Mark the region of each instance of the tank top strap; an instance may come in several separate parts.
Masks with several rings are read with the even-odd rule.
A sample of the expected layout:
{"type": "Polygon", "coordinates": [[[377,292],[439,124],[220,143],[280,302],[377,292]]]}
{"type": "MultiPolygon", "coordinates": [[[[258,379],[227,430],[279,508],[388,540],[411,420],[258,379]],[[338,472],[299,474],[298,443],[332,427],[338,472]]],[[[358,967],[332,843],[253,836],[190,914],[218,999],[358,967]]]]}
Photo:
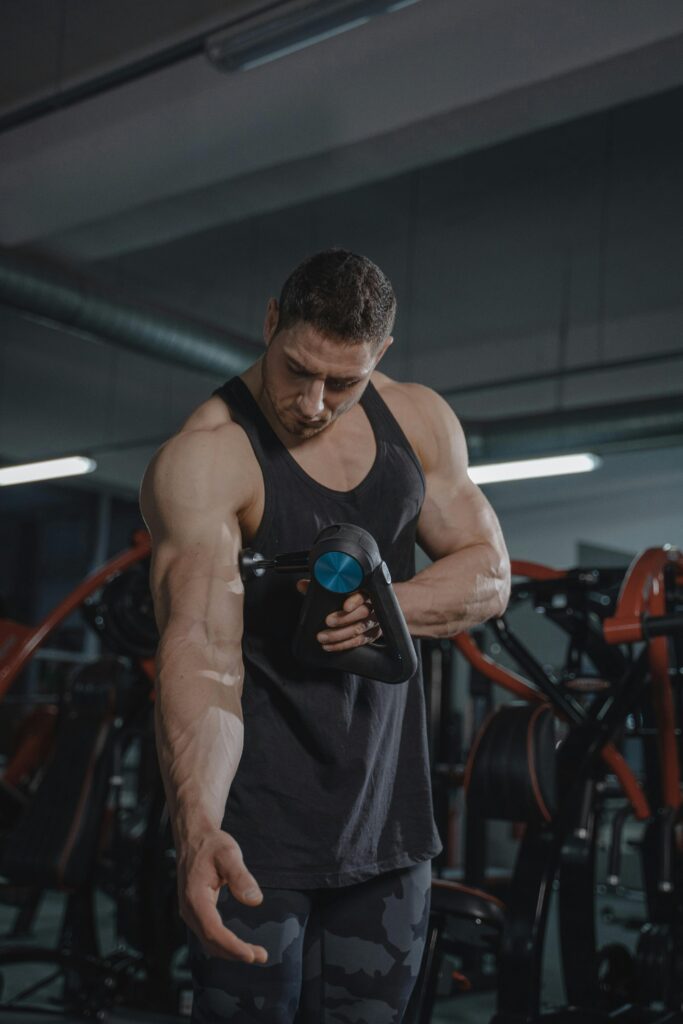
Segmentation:
{"type": "Polygon", "coordinates": [[[373,383],[369,382],[360,402],[370,422],[378,442],[382,441],[400,448],[404,449],[412,460],[424,485],[424,474],[422,466],[415,451],[400,425],[387,404],[382,398],[373,383]]]}
{"type": "Polygon", "coordinates": [[[218,396],[228,405],[232,417],[244,430],[251,443],[259,463],[264,466],[266,462],[271,463],[278,461],[281,446],[279,440],[270,426],[244,381],[236,375],[211,393],[218,396]]]}
{"type": "MultiPolygon", "coordinates": [[[[282,468],[285,472],[289,464],[287,450],[273,430],[248,387],[240,377],[235,376],[212,392],[222,398],[230,408],[232,417],[245,431],[251,443],[258,461],[264,470],[268,464],[271,469],[282,468]]],[[[424,487],[425,483],[422,466],[411,444],[400,425],[372,382],[370,381],[359,401],[368,418],[378,445],[386,444],[404,450],[413,462],[424,487]]]]}

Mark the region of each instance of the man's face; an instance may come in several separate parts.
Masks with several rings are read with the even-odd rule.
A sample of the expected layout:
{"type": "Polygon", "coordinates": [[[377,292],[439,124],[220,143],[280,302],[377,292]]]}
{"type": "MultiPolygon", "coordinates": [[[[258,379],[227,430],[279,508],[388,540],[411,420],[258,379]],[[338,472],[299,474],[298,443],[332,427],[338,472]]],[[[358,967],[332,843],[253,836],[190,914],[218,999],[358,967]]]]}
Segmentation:
{"type": "Polygon", "coordinates": [[[279,422],[291,435],[304,439],[317,435],[358,402],[369,381],[371,374],[391,340],[377,349],[367,343],[346,344],[326,338],[308,323],[300,323],[271,336],[262,364],[263,387],[270,405],[279,422]]]}

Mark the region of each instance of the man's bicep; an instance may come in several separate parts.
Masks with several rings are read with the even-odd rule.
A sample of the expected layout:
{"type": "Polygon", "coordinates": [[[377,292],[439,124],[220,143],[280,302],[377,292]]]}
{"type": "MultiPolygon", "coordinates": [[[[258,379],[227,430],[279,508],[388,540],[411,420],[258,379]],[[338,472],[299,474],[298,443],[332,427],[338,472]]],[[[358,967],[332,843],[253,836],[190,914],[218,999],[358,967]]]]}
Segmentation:
{"type": "Polygon", "coordinates": [[[152,559],[150,581],[159,630],[163,632],[171,623],[185,635],[201,639],[222,637],[226,641],[241,637],[243,589],[239,573],[238,558],[242,543],[238,512],[241,499],[239,481],[231,483],[230,467],[223,458],[223,473],[217,474],[215,444],[204,444],[202,437],[175,438],[156,455],[146,473],[141,490],[141,509],[152,537],[152,559]]]}
{"type": "Polygon", "coordinates": [[[427,477],[427,485],[424,503],[417,523],[417,542],[428,557],[435,560],[476,544],[486,544],[506,550],[497,518],[487,499],[475,484],[468,480],[458,486],[450,479],[432,475],[427,477]]]}
{"type": "Polygon", "coordinates": [[[425,406],[425,419],[430,425],[429,440],[425,450],[424,465],[426,488],[425,498],[417,525],[417,543],[433,561],[475,544],[489,544],[506,557],[506,550],[497,517],[485,496],[469,477],[467,446],[463,430],[454,412],[441,397],[424,389],[422,396],[425,406]]]}

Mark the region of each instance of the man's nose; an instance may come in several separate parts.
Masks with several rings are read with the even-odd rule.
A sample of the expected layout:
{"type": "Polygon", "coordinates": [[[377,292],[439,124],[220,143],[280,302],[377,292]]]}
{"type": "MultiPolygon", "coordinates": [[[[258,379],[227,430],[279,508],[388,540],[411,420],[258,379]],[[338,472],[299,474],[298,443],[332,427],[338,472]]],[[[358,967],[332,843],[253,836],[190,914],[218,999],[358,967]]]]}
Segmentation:
{"type": "Polygon", "coordinates": [[[299,405],[302,415],[309,418],[313,418],[324,410],[324,381],[311,381],[306,384],[299,397],[299,405]]]}

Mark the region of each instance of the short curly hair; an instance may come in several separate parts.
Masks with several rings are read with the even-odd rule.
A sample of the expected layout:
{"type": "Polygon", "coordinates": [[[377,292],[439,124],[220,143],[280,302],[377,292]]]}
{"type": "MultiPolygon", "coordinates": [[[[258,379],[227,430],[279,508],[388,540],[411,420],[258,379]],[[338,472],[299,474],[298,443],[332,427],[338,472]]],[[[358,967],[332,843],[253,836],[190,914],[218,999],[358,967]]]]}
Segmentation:
{"type": "Polygon", "coordinates": [[[377,348],[391,334],[396,314],[396,298],[391,283],[379,267],[366,257],[338,248],[333,248],[312,255],[297,266],[284,283],[280,296],[277,331],[287,329],[300,322],[309,323],[325,336],[347,343],[369,343],[377,348]]]}

